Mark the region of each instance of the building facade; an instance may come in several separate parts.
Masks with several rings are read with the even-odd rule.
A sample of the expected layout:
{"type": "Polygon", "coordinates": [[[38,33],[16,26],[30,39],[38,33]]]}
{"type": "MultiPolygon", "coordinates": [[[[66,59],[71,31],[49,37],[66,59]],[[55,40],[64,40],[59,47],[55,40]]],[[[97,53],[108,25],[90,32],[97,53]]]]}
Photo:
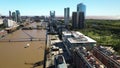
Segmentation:
{"type": "Polygon", "coordinates": [[[4,24],[6,28],[14,27],[18,26],[16,22],[12,20],[4,18],[6,19],[3,20],[3,24],[4,24]]]}
{"type": "Polygon", "coordinates": [[[19,22],[21,21],[20,12],[19,10],[16,10],[16,21],[19,22]]]}
{"type": "Polygon", "coordinates": [[[77,5],[77,17],[78,29],[81,29],[85,27],[85,19],[86,7],[83,3],[81,3],[77,5]]]}
{"type": "Polygon", "coordinates": [[[97,59],[98,57],[98,61],[99,60],[108,68],[120,68],[120,56],[116,57],[118,56],[114,54],[110,51],[110,48],[107,48],[99,46],[94,48],[93,49],[93,54],[97,59]]]}
{"type": "Polygon", "coordinates": [[[68,7],[66,8],[64,8],[64,21],[66,26],[70,25],[69,24],[70,14],[69,16],[70,12],[70,8],[68,7]]]}
{"type": "Polygon", "coordinates": [[[63,33],[62,31],[62,36],[63,42],[66,46],[67,51],[71,57],[72,52],[71,54],[71,51],[73,51],[73,49],[77,47],[82,46],[86,47],[86,49],[91,50],[95,45],[96,47],[96,41],[90,38],[79,32],[74,31],[68,32],[69,31],[64,31],[63,33]]]}
{"type": "Polygon", "coordinates": [[[92,53],[84,47],[79,47],[75,48],[72,54],[73,56],[73,63],[75,67],[76,68],[105,68],[104,64],[103,64],[98,60],[96,59],[94,55],[92,55],[92,53]]]}
{"type": "Polygon", "coordinates": [[[84,12],[77,12],[77,23],[78,29],[81,29],[85,27],[85,19],[84,12]]]}
{"type": "Polygon", "coordinates": [[[78,26],[77,21],[77,12],[73,12],[72,15],[72,27],[73,29],[77,28],[77,24],[78,26]]]}
{"type": "Polygon", "coordinates": [[[72,25],[73,29],[83,29],[85,26],[85,20],[86,6],[83,4],[81,3],[77,5],[77,12],[73,12],[72,17],[72,25]]]}
{"type": "Polygon", "coordinates": [[[82,3],[81,3],[77,5],[77,12],[84,12],[85,14],[86,10],[86,6],[82,3]]]}
{"type": "Polygon", "coordinates": [[[12,12],[12,19],[13,21],[17,21],[16,17],[16,13],[14,12],[12,12]]]}
{"type": "Polygon", "coordinates": [[[9,19],[11,19],[12,15],[11,16],[11,11],[9,11],[9,19]]]}
{"type": "Polygon", "coordinates": [[[55,20],[55,11],[50,11],[50,18],[51,20],[55,20]]]}

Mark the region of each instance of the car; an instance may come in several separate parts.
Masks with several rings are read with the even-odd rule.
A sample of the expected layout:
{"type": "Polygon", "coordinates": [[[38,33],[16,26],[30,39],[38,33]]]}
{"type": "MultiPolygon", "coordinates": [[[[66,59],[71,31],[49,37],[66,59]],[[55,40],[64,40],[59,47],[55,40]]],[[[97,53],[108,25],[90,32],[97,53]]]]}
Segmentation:
{"type": "Polygon", "coordinates": [[[63,56],[61,55],[56,55],[54,59],[55,68],[67,68],[67,65],[63,56]]]}

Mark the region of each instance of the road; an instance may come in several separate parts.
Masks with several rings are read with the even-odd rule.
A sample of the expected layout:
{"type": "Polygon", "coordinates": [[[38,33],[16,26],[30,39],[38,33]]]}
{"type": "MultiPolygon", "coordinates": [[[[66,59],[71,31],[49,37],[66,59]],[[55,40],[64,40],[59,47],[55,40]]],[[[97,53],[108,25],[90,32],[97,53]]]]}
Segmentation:
{"type": "MultiPolygon", "coordinates": [[[[59,53],[56,55],[63,55],[68,66],[68,68],[72,68],[69,66],[73,63],[70,62],[72,62],[71,58],[66,50],[65,46],[62,41],[63,40],[61,40],[57,37],[56,37],[57,39],[52,40],[52,36],[56,36],[55,35],[47,35],[51,38],[48,39],[50,40],[49,44],[50,42],[49,47],[50,49],[52,45],[53,46],[58,47],[58,48],[63,50],[63,53],[59,53]]],[[[54,59],[55,55],[53,55],[53,51],[51,49],[50,52],[46,55],[50,57],[47,57],[46,66],[48,68],[55,68],[54,65],[54,59]]]]}

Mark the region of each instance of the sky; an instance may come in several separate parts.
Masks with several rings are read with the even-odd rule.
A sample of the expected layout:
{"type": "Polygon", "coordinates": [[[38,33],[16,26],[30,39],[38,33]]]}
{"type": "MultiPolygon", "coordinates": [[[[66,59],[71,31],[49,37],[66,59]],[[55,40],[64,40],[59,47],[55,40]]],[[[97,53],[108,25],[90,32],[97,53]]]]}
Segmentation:
{"type": "Polygon", "coordinates": [[[56,16],[64,16],[64,8],[69,7],[70,9],[70,17],[72,14],[72,12],[77,10],[76,8],[77,4],[82,3],[86,5],[86,15],[89,16],[120,16],[120,0],[0,0],[0,14],[3,15],[7,15],[9,14],[9,10],[13,12],[16,10],[19,10],[22,16],[26,15],[29,16],[33,16],[35,15],[40,16],[42,15],[49,16],[49,11],[54,10],[55,10],[56,14],[56,16]]]}

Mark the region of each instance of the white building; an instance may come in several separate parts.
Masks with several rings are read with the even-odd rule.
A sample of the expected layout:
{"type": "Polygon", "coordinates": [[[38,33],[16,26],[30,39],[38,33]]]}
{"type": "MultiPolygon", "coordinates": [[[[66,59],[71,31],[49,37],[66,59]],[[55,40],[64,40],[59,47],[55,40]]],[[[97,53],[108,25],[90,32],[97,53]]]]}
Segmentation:
{"type": "Polygon", "coordinates": [[[94,48],[92,47],[96,46],[96,41],[90,38],[79,32],[73,31],[69,32],[63,32],[63,37],[62,35],[64,43],[66,44],[68,48],[73,48],[81,46],[83,46],[89,49],[94,48]]]}
{"type": "Polygon", "coordinates": [[[3,24],[3,19],[0,19],[0,25],[3,24]]]}
{"type": "Polygon", "coordinates": [[[66,42],[67,38],[70,38],[72,35],[73,34],[69,31],[63,31],[62,34],[62,38],[64,42],[65,40],[66,42]]]}
{"type": "Polygon", "coordinates": [[[7,27],[9,28],[14,27],[18,27],[19,26],[15,21],[8,19],[4,19],[3,22],[6,26],[7,27]]]}

